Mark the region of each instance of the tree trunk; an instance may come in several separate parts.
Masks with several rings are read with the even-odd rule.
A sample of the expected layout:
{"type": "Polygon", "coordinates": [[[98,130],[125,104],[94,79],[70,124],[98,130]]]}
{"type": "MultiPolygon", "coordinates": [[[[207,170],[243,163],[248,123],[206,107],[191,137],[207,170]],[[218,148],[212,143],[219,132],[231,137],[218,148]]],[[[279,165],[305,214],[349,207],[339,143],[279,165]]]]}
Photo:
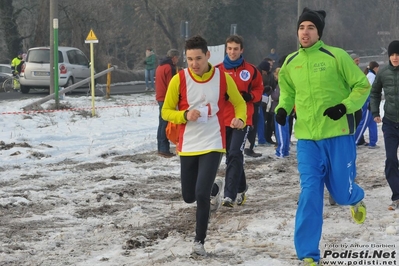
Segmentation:
{"type": "Polygon", "coordinates": [[[0,0],[0,19],[4,29],[7,51],[9,58],[14,58],[18,53],[18,51],[22,49],[22,42],[21,44],[22,39],[20,35],[18,30],[18,26],[16,22],[16,18],[14,16],[14,8],[12,4],[13,0],[0,0]]]}
{"type": "Polygon", "coordinates": [[[50,45],[49,40],[50,31],[49,22],[49,1],[47,0],[40,0],[39,8],[38,13],[36,25],[37,25],[35,34],[34,35],[33,43],[33,47],[38,46],[48,46],[50,45]]]}

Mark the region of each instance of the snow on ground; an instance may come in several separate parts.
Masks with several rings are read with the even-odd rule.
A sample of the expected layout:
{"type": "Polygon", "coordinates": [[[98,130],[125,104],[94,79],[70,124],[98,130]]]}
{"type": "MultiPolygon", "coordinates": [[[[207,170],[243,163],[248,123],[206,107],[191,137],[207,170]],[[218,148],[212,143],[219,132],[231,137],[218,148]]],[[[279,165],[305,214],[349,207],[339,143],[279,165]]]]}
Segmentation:
{"type": "MultiPolygon", "coordinates": [[[[222,207],[211,216],[205,248],[209,254],[206,258],[191,258],[189,254],[194,236],[195,220],[195,205],[184,203],[181,196],[178,157],[167,159],[156,155],[156,134],[158,122],[158,107],[152,93],[126,96],[114,96],[110,99],[96,98],[96,116],[92,117],[91,98],[66,96],[61,105],[72,108],[66,111],[21,112],[21,108],[35,100],[0,101],[0,265],[237,265],[297,265],[293,241],[294,220],[299,187],[294,144],[291,148],[291,156],[287,159],[275,159],[273,147],[255,147],[263,156],[259,158],[246,157],[245,166],[249,187],[246,205],[232,209],[222,207]]],[[[323,237],[320,244],[321,254],[326,254],[324,265],[396,265],[399,211],[387,211],[391,193],[384,176],[384,146],[380,126],[379,149],[358,148],[358,183],[365,189],[368,218],[362,226],[352,222],[348,206],[330,206],[325,194],[323,237]]],[[[218,176],[223,178],[225,165],[221,164],[218,176]]],[[[46,110],[52,109],[53,103],[49,102],[42,105],[46,110]]]]}

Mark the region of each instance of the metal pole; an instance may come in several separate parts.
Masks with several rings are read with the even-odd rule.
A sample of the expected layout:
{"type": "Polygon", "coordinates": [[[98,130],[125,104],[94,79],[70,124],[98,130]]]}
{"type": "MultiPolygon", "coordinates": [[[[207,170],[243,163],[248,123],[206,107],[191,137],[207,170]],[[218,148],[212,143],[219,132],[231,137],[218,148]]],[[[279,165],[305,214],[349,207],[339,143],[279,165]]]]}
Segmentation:
{"type": "MultiPolygon", "coordinates": [[[[106,97],[107,99],[110,98],[110,94],[111,80],[111,72],[108,72],[107,75],[106,91],[106,97]]],[[[108,63],[108,69],[112,66],[110,65],[112,64],[108,63]]]]}
{"type": "MultiPolygon", "coordinates": [[[[54,36],[53,21],[55,17],[57,1],[59,0],[50,0],[50,44],[49,42],[50,48],[50,81],[53,81],[54,79],[54,53],[53,55],[54,47],[54,36]]],[[[53,82],[50,82],[50,89],[49,93],[51,94],[54,93],[54,86],[53,82]]]]}
{"type": "Polygon", "coordinates": [[[297,3],[297,17],[298,19],[301,14],[303,7],[302,9],[302,4],[301,0],[298,0],[297,3]]]}
{"type": "MultiPolygon", "coordinates": [[[[185,21],[185,40],[187,40],[189,36],[189,22],[187,21],[185,21]]],[[[184,57],[183,61],[184,61],[187,68],[188,68],[188,66],[185,50],[183,47],[183,59],[184,57]]],[[[186,45],[182,46],[185,47],[185,46],[186,45]]]]}
{"type": "Polygon", "coordinates": [[[189,36],[189,22],[187,21],[185,21],[185,39],[187,40],[189,36]]]}
{"type": "Polygon", "coordinates": [[[54,34],[54,44],[53,48],[54,54],[54,87],[55,97],[56,109],[60,108],[59,107],[59,73],[58,60],[59,62],[58,55],[58,30],[59,26],[58,23],[58,19],[55,18],[53,22],[54,34]]]}
{"type": "MultiPolygon", "coordinates": [[[[298,0],[297,3],[297,20],[299,19],[299,15],[300,16],[303,9],[302,5],[302,1],[300,0],[298,0]]],[[[297,37],[297,46],[295,50],[298,50],[300,45],[299,40],[297,37]]]]}
{"type": "Polygon", "coordinates": [[[95,115],[95,87],[94,70],[94,45],[92,41],[90,44],[90,52],[91,70],[91,83],[90,88],[91,86],[92,105],[92,117],[96,116],[95,115]]]}
{"type": "Polygon", "coordinates": [[[230,31],[230,35],[236,35],[237,33],[237,24],[231,24],[230,31]]]}

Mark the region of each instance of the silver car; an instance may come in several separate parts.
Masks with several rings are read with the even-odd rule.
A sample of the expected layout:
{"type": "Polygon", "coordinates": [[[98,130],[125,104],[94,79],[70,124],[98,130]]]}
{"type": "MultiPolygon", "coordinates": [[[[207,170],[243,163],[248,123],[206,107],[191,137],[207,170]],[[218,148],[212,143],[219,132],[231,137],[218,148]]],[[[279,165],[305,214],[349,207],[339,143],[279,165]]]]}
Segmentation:
{"type": "MultiPolygon", "coordinates": [[[[21,93],[29,93],[30,88],[40,88],[49,89],[50,85],[50,47],[36,47],[28,50],[25,63],[23,65],[20,75],[21,93]]],[[[58,47],[59,75],[59,87],[67,87],[84,79],[88,78],[91,74],[89,61],[83,52],[77,48],[71,47],[58,47]]],[[[89,87],[89,83],[83,86],[89,87]]]]}
{"type": "Polygon", "coordinates": [[[12,77],[12,73],[11,66],[7,64],[0,64],[0,91],[5,90],[2,87],[5,80],[10,79],[8,78],[12,77]]]}

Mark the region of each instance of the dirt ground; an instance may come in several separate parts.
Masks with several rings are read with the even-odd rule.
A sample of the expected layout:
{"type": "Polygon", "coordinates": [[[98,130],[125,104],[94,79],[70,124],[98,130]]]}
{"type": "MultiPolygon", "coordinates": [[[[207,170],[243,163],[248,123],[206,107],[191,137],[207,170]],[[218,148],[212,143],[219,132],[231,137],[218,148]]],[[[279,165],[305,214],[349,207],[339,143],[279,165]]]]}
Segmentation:
{"type": "MultiPolygon", "coordinates": [[[[184,203],[181,196],[178,157],[167,159],[158,157],[154,152],[130,155],[104,154],[95,162],[89,163],[67,160],[54,164],[43,164],[34,159],[52,146],[30,147],[29,143],[1,143],[0,148],[4,149],[16,146],[20,149],[32,148],[32,165],[15,165],[0,170],[2,176],[9,178],[0,180],[0,265],[177,265],[245,265],[249,258],[273,258],[282,263],[277,265],[296,265],[297,261],[293,245],[293,226],[299,187],[294,144],[289,158],[284,160],[273,157],[273,147],[260,147],[256,149],[264,155],[259,158],[246,157],[245,169],[249,187],[247,204],[232,209],[223,207],[211,215],[206,246],[209,256],[203,259],[194,259],[187,256],[194,236],[195,220],[195,205],[184,203]],[[274,230],[254,234],[254,224],[259,226],[263,223],[274,230]]],[[[381,168],[383,161],[383,149],[373,151],[363,148],[358,157],[358,182],[369,191],[387,186],[381,168]]],[[[338,206],[334,208],[325,208],[326,223],[332,224],[349,219],[347,208],[338,206]]],[[[342,235],[325,234],[322,241],[335,242],[347,233],[342,231],[342,235]]],[[[350,231],[353,237],[361,237],[364,233],[364,226],[350,231]]],[[[224,177],[224,163],[217,176],[224,177]]],[[[387,226],[380,223],[372,227],[387,226]]]]}

